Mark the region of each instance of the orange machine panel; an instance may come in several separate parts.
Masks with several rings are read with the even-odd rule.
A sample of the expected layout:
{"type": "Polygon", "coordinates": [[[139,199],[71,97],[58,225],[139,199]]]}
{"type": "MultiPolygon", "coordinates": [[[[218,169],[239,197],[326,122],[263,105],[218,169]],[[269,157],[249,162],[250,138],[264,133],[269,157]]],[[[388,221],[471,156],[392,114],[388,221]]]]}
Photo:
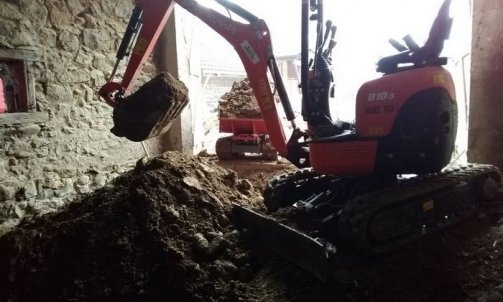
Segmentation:
{"type": "Polygon", "coordinates": [[[437,87],[443,87],[450,93],[453,99],[455,94],[454,86],[452,78],[448,71],[441,67],[425,67],[386,75],[378,79],[365,83],[358,92],[356,104],[356,130],[359,137],[381,137],[389,134],[398,113],[403,105],[409,97],[418,92],[427,89],[437,87]]]}
{"type": "Polygon", "coordinates": [[[375,159],[377,151],[377,141],[353,141],[349,142],[328,142],[310,143],[310,161],[312,166],[315,171],[321,174],[347,174],[368,175],[373,172],[375,159]]]}

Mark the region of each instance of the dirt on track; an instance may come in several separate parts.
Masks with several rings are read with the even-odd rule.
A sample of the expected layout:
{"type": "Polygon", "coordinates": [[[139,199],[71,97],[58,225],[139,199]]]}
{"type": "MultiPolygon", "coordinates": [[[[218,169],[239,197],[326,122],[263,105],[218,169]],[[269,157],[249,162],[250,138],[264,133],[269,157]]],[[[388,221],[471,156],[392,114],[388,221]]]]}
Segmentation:
{"type": "Polygon", "coordinates": [[[260,192],[252,186],[260,184],[258,173],[265,177],[293,168],[282,161],[275,167],[272,163],[244,160],[244,164],[220,162],[214,158],[189,157],[170,152],[149,161],[140,161],[135,169],[121,176],[111,185],[92,193],[54,213],[26,222],[0,238],[0,301],[282,301],[503,301],[503,220],[498,213],[475,217],[440,234],[379,258],[356,258],[347,266],[334,268],[333,277],[326,283],[322,283],[298,268],[248,241],[243,241],[230,220],[231,201],[261,210],[260,192]],[[231,165],[236,172],[219,166],[231,165]],[[244,176],[250,177],[258,182],[243,180],[244,176]]]}

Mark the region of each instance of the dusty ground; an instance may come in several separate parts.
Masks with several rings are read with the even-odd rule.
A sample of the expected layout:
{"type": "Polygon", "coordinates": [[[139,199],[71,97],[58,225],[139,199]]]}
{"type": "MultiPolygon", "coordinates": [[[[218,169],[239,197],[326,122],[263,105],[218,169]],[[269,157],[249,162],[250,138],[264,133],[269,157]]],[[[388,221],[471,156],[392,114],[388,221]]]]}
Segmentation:
{"type": "Polygon", "coordinates": [[[121,176],[115,183],[86,196],[59,211],[25,223],[0,239],[0,301],[283,301],[503,301],[503,217],[496,213],[474,218],[445,232],[381,258],[369,259],[356,258],[348,268],[335,267],[332,280],[321,283],[289,263],[262,249],[251,246],[240,238],[229,219],[230,202],[237,202],[253,208],[261,208],[259,193],[252,185],[258,186],[272,174],[289,170],[290,166],[282,161],[278,164],[260,161],[220,162],[214,158],[195,158],[168,153],[162,157],[138,164],[134,170],[121,176]],[[222,168],[218,165],[233,168],[238,173],[222,168]],[[244,176],[250,177],[252,181],[242,180],[244,176]]]}

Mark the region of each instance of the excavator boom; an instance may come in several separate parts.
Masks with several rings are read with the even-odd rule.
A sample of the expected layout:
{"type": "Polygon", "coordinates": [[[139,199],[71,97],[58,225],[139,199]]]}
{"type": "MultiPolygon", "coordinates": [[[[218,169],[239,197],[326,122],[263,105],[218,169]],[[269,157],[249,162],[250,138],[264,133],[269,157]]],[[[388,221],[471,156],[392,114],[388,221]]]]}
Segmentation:
{"type": "Polygon", "coordinates": [[[282,157],[287,155],[286,139],[276,106],[268,74],[268,70],[283,105],[287,118],[294,123],[294,115],[273,54],[270,33],[265,22],[230,1],[224,0],[216,1],[242,18],[249,23],[242,23],[232,19],[210,8],[201,5],[193,0],[137,0],[132,17],[117,56],[118,62],[123,58],[128,44],[132,49],[126,70],[120,82],[114,82],[115,67],[109,82],[100,89],[99,94],[107,103],[115,107],[127,92],[138,75],[143,65],[153,50],[160,33],[173,10],[174,3],[176,3],[200,19],[217,32],[233,46],[240,58],[244,66],[260,108],[267,127],[271,142],[282,157]],[[136,35],[136,42],[131,41],[136,35]],[[134,30],[139,32],[133,34],[134,30]]]}

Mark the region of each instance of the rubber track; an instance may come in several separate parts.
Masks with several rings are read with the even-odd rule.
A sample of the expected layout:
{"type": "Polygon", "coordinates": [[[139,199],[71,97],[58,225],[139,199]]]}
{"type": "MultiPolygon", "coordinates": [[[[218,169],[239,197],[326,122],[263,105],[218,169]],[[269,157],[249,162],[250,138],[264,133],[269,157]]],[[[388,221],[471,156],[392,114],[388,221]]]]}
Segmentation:
{"type": "MultiPolygon", "coordinates": [[[[394,208],[394,206],[401,206],[405,202],[416,199],[419,197],[427,200],[428,196],[432,196],[437,193],[451,189],[457,186],[470,185],[472,191],[477,179],[487,176],[491,176],[501,183],[501,174],[498,168],[490,165],[474,164],[468,164],[468,165],[456,168],[445,170],[439,173],[416,177],[403,182],[398,185],[375,191],[359,196],[347,202],[339,220],[338,236],[342,241],[348,243],[360,253],[380,253],[390,251],[418,238],[423,236],[427,233],[440,230],[442,227],[420,234],[414,234],[409,237],[403,238],[391,244],[387,244],[382,246],[373,246],[369,240],[370,224],[376,213],[386,208],[394,208]]],[[[445,225],[455,223],[464,217],[458,217],[458,219],[454,219],[445,225]]]]}

